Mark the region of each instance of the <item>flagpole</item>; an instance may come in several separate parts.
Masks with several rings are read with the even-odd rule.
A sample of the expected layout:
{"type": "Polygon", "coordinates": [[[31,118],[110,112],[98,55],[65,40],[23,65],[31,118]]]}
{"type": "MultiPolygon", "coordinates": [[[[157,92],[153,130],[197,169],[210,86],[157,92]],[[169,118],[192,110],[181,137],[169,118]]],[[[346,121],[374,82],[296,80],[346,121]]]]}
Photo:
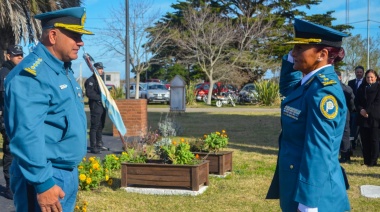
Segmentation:
{"type": "Polygon", "coordinates": [[[130,45],[129,34],[129,0],[125,0],[125,4],[126,12],[125,10],[126,18],[126,26],[125,45],[125,75],[126,93],[126,99],[130,99],[130,58],[129,49],[130,45]]]}

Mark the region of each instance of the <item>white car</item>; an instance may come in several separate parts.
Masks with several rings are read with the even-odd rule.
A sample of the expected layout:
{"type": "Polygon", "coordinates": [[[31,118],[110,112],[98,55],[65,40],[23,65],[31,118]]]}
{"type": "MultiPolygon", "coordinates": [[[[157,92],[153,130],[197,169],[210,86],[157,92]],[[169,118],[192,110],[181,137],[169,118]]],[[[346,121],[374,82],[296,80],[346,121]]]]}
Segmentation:
{"type": "Polygon", "coordinates": [[[166,87],[164,84],[158,83],[147,83],[146,95],[145,97],[143,96],[142,98],[146,98],[148,102],[149,103],[158,102],[167,104],[170,100],[170,92],[166,87]]]}
{"type": "MultiPolygon", "coordinates": [[[[147,90],[147,83],[139,83],[139,96],[140,100],[141,98],[145,98],[147,90]]],[[[130,98],[135,98],[136,90],[136,83],[131,83],[130,86],[130,98]]],[[[124,87],[126,86],[125,84],[124,87]]]]}

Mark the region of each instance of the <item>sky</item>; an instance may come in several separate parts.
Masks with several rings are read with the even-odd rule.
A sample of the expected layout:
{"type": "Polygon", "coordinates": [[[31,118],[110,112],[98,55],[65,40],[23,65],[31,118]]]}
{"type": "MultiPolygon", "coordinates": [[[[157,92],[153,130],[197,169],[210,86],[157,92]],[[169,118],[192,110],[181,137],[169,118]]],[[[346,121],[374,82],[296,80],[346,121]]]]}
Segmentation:
{"type": "MultiPolygon", "coordinates": [[[[334,10],[333,17],[337,18],[337,20],[333,22],[334,25],[350,23],[355,28],[350,32],[354,35],[361,34],[363,38],[367,38],[367,23],[369,23],[369,31],[370,37],[380,36],[380,8],[380,0],[349,0],[349,15],[347,20],[346,15],[346,4],[347,0],[323,0],[321,4],[313,7],[309,10],[305,8],[300,8],[308,14],[324,13],[328,11],[334,10]],[[368,2],[369,4],[369,20],[368,17],[368,2]]],[[[113,57],[101,54],[102,48],[99,44],[95,42],[93,36],[98,36],[97,33],[100,28],[107,28],[106,21],[112,8],[119,7],[120,4],[124,4],[126,0],[83,0],[83,6],[86,7],[87,17],[85,25],[85,28],[95,33],[95,35],[84,35],[83,38],[86,52],[92,56],[96,62],[102,62],[105,67],[105,72],[114,72],[119,71],[121,74],[121,79],[125,79],[125,62],[123,56],[113,57]]],[[[152,4],[151,9],[155,11],[159,11],[163,16],[167,12],[171,12],[175,11],[171,8],[171,4],[176,3],[178,0],[151,0],[152,4]]],[[[83,52],[81,49],[78,59],[73,62],[73,69],[75,72],[75,76],[78,77],[81,69],[83,77],[88,77],[92,74],[82,58],[83,52]]],[[[131,2],[140,0],[128,0],[131,2]]]]}

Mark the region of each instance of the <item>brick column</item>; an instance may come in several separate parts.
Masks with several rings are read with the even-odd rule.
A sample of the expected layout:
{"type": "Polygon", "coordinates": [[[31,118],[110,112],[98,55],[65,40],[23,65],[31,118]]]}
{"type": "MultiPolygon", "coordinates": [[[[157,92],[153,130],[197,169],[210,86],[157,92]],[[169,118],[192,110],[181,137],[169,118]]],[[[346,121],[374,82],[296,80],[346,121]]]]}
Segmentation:
{"type": "MultiPolygon", "coordinates": [[[[147,133],[147,100],[145,99],[117,99],[115,101],[121,114],[124,123],[127,129],[127,135],[125,136],[140,136],[147,133]]],[[[117,130],[114,125],[113,128],[113,136],[115,137],[119,137],[119,135],[117,130]]]]}

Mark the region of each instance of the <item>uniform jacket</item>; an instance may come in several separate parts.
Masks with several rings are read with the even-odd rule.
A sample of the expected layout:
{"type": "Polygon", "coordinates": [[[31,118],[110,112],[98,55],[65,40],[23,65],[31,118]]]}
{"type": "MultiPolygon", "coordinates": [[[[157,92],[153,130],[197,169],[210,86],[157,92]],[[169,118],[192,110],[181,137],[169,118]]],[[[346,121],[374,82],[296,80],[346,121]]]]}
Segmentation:
{"type": "Polygon", "coordinates": [[[5,61],[3,64],[1,69],[0,70],[0,111],[3,111],[4,107],[4,89],[5,87],[4,83],[5,79],[8,74],[15,66],[15,64],[11,61],[5,61]]]}
{"type": "Polygon", "coordinates": [[[349,211],[350,207],[346,192],[346,187],[343,173],[338,160],[338,156],[346,118],[347,109],[344,95],[333,67],[329,66],[323,68],[316,73],[304,84],[300,86],[300,74],[292,69],[293,63],[287,62],[287,55],[283,59],[280,83],[280,92],[286,97],[281,104],[281,117],[282,131],[279,137],[279,147],[278,160],[275,174],[267,195],[267,199],[280,199],[281,209],[285,212],[296,212],[299,203],[311,207],[317,207],[319,211],[328,212],[336,212],[349,211]]]}
{"type": "Polygon", "coordinates": [[[100,89],[99,84],[95,76],[95,74],[92,75],[92,76],[85,81],[85,87],[86,95],[89,99],[89,106],[92,114],[93,113],[101,113],[104,111],[103,106],[101,100],[101,93],[100,89]]]}
{"type": "Polygon", "coordinates": [[[101,94],[98,81],[97,80],[94,74],[92,76],[85,81],[85,87],[86,95],[89,99],[90,100],[101,101],[101,94]]]}
{"type": "Polygon", "coordinates": [[[23,175],[35,188],[38,193],[44,192],[50,188],[55,184],[52,178],[52,166],[64,169],[75,169],[86,153],[87,145],[86,134],[86,118],[84,110],[82,91],[75,79],[71,67],[71,63],[65,63],[55,58],[41,43],[36,46],[33,52],[23,59],[8,75],[5,82],[5,113],[4,115],[7,133],[11,139],[10,148],[13,156],[23,175]]]}
{"type": "Polygon", "coordinates": [[[380,127],[380,84],[377,82],[371,85],[368,85],[368,83],[362,83],[358,90],[358,111],[359,113],[362,108],[366,110],[368,114],[368,118],[366,118],[359,114],[357,120],[358,118],[358,122],[359,126],[363,127],[378,128],[380,127]]]}

